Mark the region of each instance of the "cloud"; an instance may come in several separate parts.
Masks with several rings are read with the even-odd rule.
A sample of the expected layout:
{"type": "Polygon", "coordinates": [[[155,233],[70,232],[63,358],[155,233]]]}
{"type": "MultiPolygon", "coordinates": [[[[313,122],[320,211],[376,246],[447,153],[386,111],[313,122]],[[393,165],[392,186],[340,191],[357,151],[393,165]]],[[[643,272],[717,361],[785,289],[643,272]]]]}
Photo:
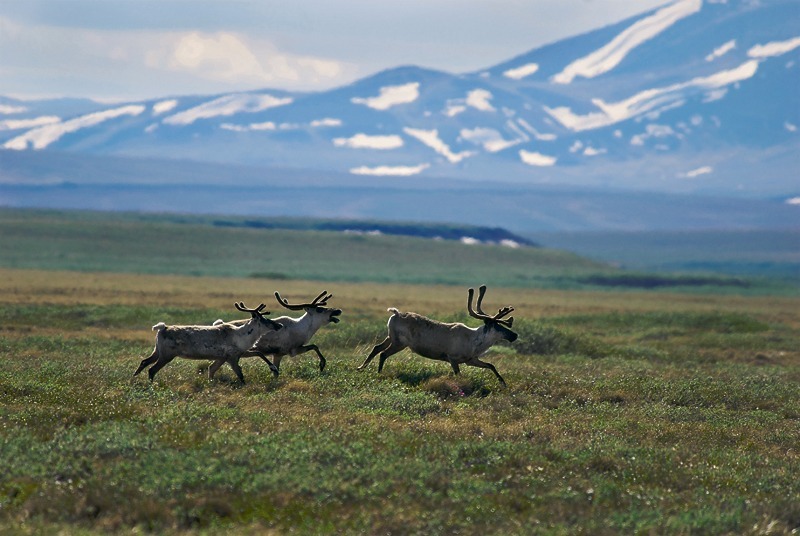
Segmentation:
{"type": "Polygon", "coordinates": [[[151,68],[190,74],[199,78],[230,83],[258,84],[279,82],[283,84],[313,84],[338,79],[344,74],[345,66],[340,62],[319,58],[289,54],[280,51],[269,41],[250,38],[244,35],[228,32],[201,33],[196,32],[169,34],[164,36],[165,46],[149,50],[146,57],[146,65],[151,68]]]}
{"type": "Polygon", "coordinates": [[[73,95],[123,100],[189,92],[209,93],[262,88],[266,85],[292,89],[308,89],[323,86],[332,86],[348,81],[355,71],[355,67],[348,63],[315,56],[294,54],[279,49],[269,40],[243,33],[224,31],[213,32],[136,29],[118,29],[112,30],[27,24],[0,15],[0,57],[6,93],[39,97],[73,95]],[[53,88],[46,94],[41,93],[41,87],[53,88]]]}
{"type": "MultiPolygon", "coordinates": [[[[172,52],[167,65],[154,62],[153,66],[193,72],[200,76],[225,80],[234,80],[251,77],[268,80],[270,75],[245,43],[235,35],[223,32],[209,35],[203,35],[196,31],[179,37],[172,48],[172,52]]],[[[297,73],[280,64],[275,74],[279,76],[295,78],[297,73]]]]}

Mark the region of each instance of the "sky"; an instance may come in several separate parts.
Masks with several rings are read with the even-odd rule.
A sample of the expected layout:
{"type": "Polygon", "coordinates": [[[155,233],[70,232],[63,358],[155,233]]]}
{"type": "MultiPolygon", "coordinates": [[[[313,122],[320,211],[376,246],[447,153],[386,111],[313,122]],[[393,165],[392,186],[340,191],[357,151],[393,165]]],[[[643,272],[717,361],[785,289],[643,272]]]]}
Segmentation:
{"type": "Polygon", "coordinates": [[[340,86],[384,69],[404,65],[415,65],[454,73],[479,71],[542,45],[598,28],[669,2],[659,0],[290,0],[0,0],[0,95],[22,98],[84,97],[112,102],[192,94],[210,94],[263,88],[314,91],[340,86]]]}

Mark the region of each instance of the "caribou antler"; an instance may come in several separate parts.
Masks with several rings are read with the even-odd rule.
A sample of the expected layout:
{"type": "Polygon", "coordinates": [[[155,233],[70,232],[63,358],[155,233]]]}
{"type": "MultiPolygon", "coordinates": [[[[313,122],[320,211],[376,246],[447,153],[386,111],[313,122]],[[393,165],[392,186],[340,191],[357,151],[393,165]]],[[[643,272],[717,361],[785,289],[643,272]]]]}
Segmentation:
{"type": "Polygon", "coordinates": [[[244,312],[250,313],[254,316],[259,315],[261,316],[268,315],[271,313],[268,311],[262,311],[266,306],[264,303],[260,304],[257,308],[253,309],[247,307],[241,301],[234,304],[237,310],[244,312]]]}
{"type": "Polygon", "coordinates": [[[308,307],[326,306],[329,299],[333,297],[333,294],[328,294],[326,290],[323,290],[312,302],[303,304],[291,304],[286,300],[281,297],[278,291],[275,292],[275,296],[280,305],[287,309],[295,311],[302,310],[308,307]]]}
{"type": "Polygon", "coordinates": [[[473,309],[472,304],[474,296],[474,288],[468,288],[468,309],[470,316],[488,322],[495,322],[512,328],[513,320],[513,316],[506,319],[502,318],[514,311],[513,307],[507,306],[499,309],[497,314],[490,316],[482,310],[482,301],[486,292],[487,288],[484,284],[479,289],[479,294],[476,305],[477,312],[473,309]]]}

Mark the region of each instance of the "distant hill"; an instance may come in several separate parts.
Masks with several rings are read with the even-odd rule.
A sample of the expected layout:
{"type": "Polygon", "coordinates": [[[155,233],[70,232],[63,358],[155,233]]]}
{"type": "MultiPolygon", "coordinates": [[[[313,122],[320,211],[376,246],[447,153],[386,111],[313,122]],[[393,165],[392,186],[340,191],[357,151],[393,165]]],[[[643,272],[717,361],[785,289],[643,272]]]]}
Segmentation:
{"type": "Polygon", "coordinates": [[[412,221],[422,224],[501,227],[517,235],[542,231],[775,229],[800,228],[800,205],[786,204],[783,199],[756,199],[608,188],[562,185],[518,184],[423,178],[365,177],[306,170],[253,167],[103,156],[88,157],[71,153],[0,151],[0,206],[229,215],[257,218],[291,217],[398,222],[412,221]]]}
{"type": "MultiPolygon", "coordinates": [[[[323,231],[326,221],[274,221],[173,214],[112,213],[96,211],[57,211],[0,209],[0,267],[13,268],[241,277],[278,281],[288,279],[385,283],[449,284],[463,286],[483,285],[513,287],[594,289],[616,287],[762,293],[796,293],[797,289],[785,284],[713,275],[658,275],[630,272],[568,252],[536,247],[507,247],[511,244],[484,243],[473,240],[435,240],[416,237],[323,231]]],[[[441,235],[456,229],[478,235],[478,228],[439,227],[441,235]]],[[[344,222],[353,227],[373,228],[374,222],[344,222]]],[[[421,226],[418,234],[430,234],[437,226],[421,226]]]]}
{"type": "Polygon", "coordinates": [[[415,223],[409,222],[403,223],[357,220],[337,220],[274,218],[248,219],[232,219],[215,219],[213,225],[221,227],[241,227],[259,229],[279,229],[328,231],[354,234],[403,236],[442,240],[460,241],[469,244],[481,243],[503,245],[507,247],[537,246],[534,242],[500,227],[486,227],[449,224],[415,223]]]}

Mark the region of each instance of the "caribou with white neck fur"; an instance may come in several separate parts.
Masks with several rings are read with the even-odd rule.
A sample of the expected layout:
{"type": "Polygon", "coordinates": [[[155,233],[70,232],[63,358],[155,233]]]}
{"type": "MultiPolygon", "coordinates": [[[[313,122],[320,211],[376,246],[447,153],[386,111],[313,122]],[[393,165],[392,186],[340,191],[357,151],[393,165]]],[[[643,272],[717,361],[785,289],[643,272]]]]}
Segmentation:
{"type": "Polygon", "coordinates": [[[474,288],[468,289],[468,311],[471,317],[484,321],[484,326],[477,328],[471,328],[461,323],[444,323],[410,312],[401,312],[393,307],[387,310],[393,314],[388,321],[388,337],[374,348],[358,369],[364,369],[376,355],[380,354],[378,369],[379,374],[387,358],[407,347],[421,356],[450,363],[454,373],[458,374],[460,364],[490,369],[496,376],[502,385],[506,385],[504,380],[493,365],[479,359],[490,347],[502,340],[513,342],[519,337],[511,328],[513,323],[513,317],[504,318],[513,311],[514,307],[506,307],[499,309],[497,314],[490,316],[482,311],[482,301],[487,288],[484,284],[479,289],[479,294],[476,305],[477,311],[473,309],[474,288]]]}
{"type": "MultiPolygon", "coordinates": [[[[288,355],[292,357],[313,350],[319,358],[319,366],[321,373],[326,365],[326,361],[316,344],[308,344],[312,337],[321,327],[330,323],[338,323],[342,310],[327,307],[327,302],[334,296],[323,290],[312,302],[291,304],[276,291],[275,296],[279,304],[290,311],[305,311],[301,317],[295,318],[284,316],[273,319],[284,328],[278,332],[266,333],[247,351],[229,361],[232,367],[237,366],[240,357],[258,356],[267,363],[273,373],[277,377],[279,373],[280,362],[284,356],[288,355]],[[274,364],[267,358],[268,354],[274,356],[274,364]]],[[[238,323],[243,321],[233,321],[238,323]]]]}

